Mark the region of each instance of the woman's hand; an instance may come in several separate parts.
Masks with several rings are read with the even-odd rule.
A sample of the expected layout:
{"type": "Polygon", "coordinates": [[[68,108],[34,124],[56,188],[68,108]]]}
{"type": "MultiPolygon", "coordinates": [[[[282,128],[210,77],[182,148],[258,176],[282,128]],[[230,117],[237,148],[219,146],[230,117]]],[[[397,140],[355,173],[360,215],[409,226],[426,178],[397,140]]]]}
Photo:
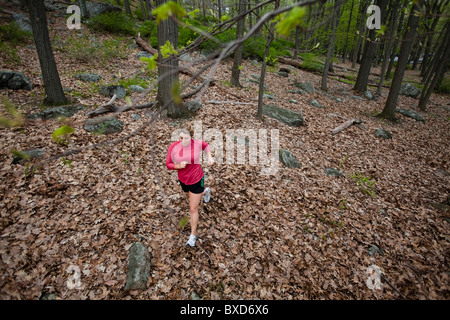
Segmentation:
{"type": "Polygon", "coordinates": [[[211,155],[210,157],[209,155],[208,159],[208,163],[207,161],[208,166],[212,166],[214,164],[214,160],[211,155]]]}
{"type": "Polygon", "coordinates": [[[178,168],[176,169],[184,169],[186,166],[187,162],[185,161],[180,162],[182,163],[177,164],[178,168]]]}

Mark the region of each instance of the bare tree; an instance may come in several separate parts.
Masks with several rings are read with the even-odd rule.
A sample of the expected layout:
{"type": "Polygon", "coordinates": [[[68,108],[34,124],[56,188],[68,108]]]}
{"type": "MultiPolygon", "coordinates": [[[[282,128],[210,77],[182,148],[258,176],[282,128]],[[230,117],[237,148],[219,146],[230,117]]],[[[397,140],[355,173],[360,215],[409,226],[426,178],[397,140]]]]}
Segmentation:
{"type": "Polygon", "coordinates": [[[44,0],[24,0],[25,3],[29,11],[32,29],[35,43],[38,54],[40,64],[45,88],[45,96],[44,103],[48,105],[62,105],[68,102],[65,96],[61,83],[59,75],[53,53],[49,36],[46,15],[45,11],[44,0]]]}
{"type": "MultiPolygon", "coordinates": [[[[232,68],[231,81],[231,85],[238,87],[242,87],[239,80],[240,76],[240,69],[242,61],[242,45],[238,46],[234,52],[234,59],[232,68]]],[[[242,38],[244,34],[245,22],[245,16],[242,16],[237,23],[236,35],[236,39],[242,38]]],[[[245,0],[239,0],[239,15],[242,15],[245,11],[246,7],[245,0]]]]}
{"type": "Polygon", "coordinates": [[[409,16],[407,25],[400,51],[399,57],[392,82],[388,97],[384,109],[379,115],[381,117],[392,121],[396,121],[395,110],[403,78],[414,38],[419,21],[418,13],[423,7],[424,0],[419,0],[414,2],[409,16]]]}

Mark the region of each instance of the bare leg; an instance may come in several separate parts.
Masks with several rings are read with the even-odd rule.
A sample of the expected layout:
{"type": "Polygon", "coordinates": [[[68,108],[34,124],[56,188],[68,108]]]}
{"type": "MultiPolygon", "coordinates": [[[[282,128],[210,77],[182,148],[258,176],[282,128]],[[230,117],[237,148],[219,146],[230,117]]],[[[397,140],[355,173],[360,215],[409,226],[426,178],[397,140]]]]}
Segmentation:
{"type": "Polygon", "coordinates": [[[199,219],[198,207],[203,194],[195,194],[191,192],[189,192],[189,204],[190,208],[191,226],[191,234],[197,236],[197,227],[199,219]]]}

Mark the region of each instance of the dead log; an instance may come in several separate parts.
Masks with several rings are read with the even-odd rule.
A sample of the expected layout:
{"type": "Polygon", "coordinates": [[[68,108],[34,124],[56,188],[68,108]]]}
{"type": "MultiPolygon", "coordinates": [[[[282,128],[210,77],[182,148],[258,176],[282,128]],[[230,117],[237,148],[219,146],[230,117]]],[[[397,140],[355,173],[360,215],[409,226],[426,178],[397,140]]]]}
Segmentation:
{"type": "MultiPolygon", "coordinates": [[[[140,33],[139,32],[137,36],[135,39],[137,44],[143,48],[146,52],[148,52],[153,55],[158,54],[158,51],[155,49],[148,43],[140,37],[140,33]]],[[[180,66],[180,68],[179,72],[187,75],[192,77],[194,73],[188,68],[186,67],[180,66]]],[[[156,57],[156,61],[158,60],[156,57]]]]}
{"type": "Polygon", "coordinates": [[[150,47],[152,46],[140,37],[140,33],[139,32],[137,36],[135,39],[137,44],[141,46],[144,50],[154,55],[158,53],[158,51],[152,47],[150,47]]]}
{"type": "Polygon", "coordinates": [[[361,124],[362,122],[361,120],[357,119],[350,119],[345,122],[332,130],[332,133],[333,135],[338,133],[342,131],[348,127],[354,124],[361,124]]]}
{"type": "Polygon", "coordinates": [[[293,66],[297,68],[302,68],[301,65],[302,64],[301,61],[297,60],[290,59],[283,57],[278,57],[278,62],[285,64],[287,64],[293,66]]]}

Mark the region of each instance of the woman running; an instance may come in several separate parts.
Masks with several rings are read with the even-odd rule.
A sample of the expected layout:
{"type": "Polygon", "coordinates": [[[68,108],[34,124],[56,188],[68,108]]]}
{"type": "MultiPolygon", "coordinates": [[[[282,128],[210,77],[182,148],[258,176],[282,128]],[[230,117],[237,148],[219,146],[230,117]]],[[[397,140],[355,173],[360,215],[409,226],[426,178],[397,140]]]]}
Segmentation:
{"type": "Polygon", "coordinates": [[[192,139],[192,128],[188,126],[180,130],[179,135],[179,141],[172,143],[169,147],[166,159],[166,165],[169,170],[178,170],[178,179],[181,185],[183,191],[187,194],[189,201],[191,224],[191,234],[186,244],[194,248],[197,237],[197,227],[199,219],[198,206],[203,195],[204,202],[210,202],[210,188],[204,188],[204,174],[200,165],[199,156],[204,149],[208,157],[207,164],[210,166],[214,164],[214,160],[211,155],[210,147],[207,143],[201,140],[196,140],[192,139]]]}

